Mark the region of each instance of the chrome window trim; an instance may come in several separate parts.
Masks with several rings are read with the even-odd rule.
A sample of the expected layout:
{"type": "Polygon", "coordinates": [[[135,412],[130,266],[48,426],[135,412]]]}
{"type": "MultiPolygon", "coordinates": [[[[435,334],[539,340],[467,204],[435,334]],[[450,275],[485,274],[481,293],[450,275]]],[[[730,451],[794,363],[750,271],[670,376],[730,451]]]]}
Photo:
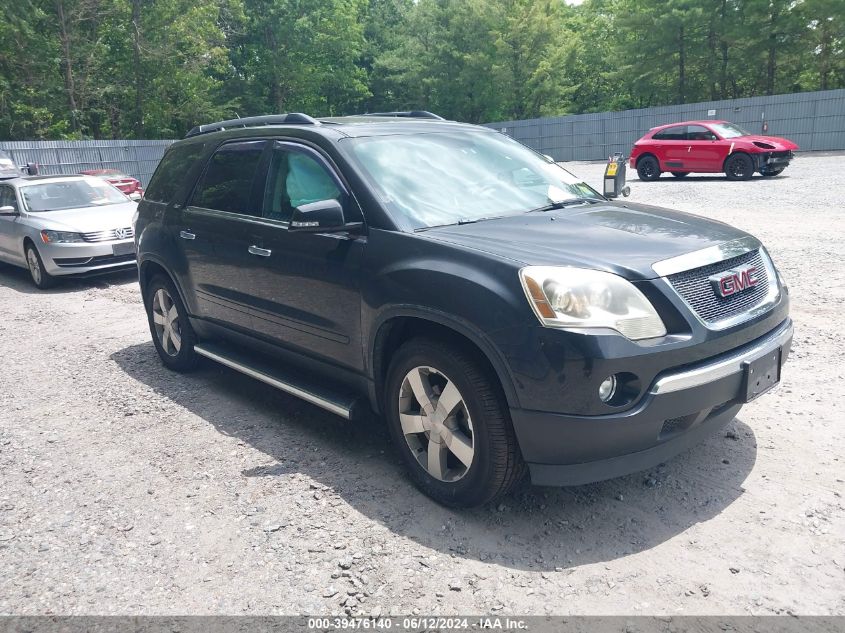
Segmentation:
{"type": "Polygon", "coordinates": [[[787,344],[793,335],[793,325],[790,319],[785,324],[781,325],[776,331],[766,336],[749,349],[738,352],[710,363],[705,363],[697,367],[667,375],[656,380],[650,390],[650,394],[663,394],[700,386],[743,371],[743,363],[752,361],[774,350],[787,344]]]}
{"type": "Polygon", "coordinates": [[[657,262],[652,264],[652,268],[658,276],[663,277],[701,267],[735,257],[762,247],[761,242],[752,236],[747,236],[728,242],[657,262]]]}

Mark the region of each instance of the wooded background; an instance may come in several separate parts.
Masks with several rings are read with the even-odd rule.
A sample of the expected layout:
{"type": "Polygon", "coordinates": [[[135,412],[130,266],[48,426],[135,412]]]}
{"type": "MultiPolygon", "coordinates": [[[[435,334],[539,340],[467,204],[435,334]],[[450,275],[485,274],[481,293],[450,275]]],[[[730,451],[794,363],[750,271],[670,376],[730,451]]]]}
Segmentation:
{"type": "Polygon", "coordinates": [[[554,0],[4,0],[0,10],[0,140],[39,139],[177,138],[195,124],[239,116],[296,111],[322,116],[395,109],[429,109],[448,118],[471,122],[507,120],[845,87],[845,0],[588,0],[576,7],[554,0]]]}

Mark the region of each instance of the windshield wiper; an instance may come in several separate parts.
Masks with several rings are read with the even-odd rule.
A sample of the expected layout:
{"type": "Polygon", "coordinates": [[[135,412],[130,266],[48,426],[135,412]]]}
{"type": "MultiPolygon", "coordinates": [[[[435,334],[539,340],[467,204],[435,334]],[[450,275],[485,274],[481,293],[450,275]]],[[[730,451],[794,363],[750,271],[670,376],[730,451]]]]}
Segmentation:
{"type": "Polygon", "coordinates": [[[468,224],[483,221],[502,218],[508,216],[500,215],[498,216],[484,216],[477,218],[462,218],[457,221],[457,224],[460,225],[468,224]]]}
{"type": "Polygon", "coordinates": [[[598,203],[602,201],[594,198],[583,197],[570,199],[554,202],[531,210],[527,213],[542,212],[561,209],[566,207],[576,205],[588,203],[598,203]]]}
{"type": "Polygon", "coordinates": [[[485,216],[477,218],[461,218],[454,222],[437,225],[420,227],[413,230],[416,232],[421,232],[430,229],[448,226],[462,225],[474,223],[482,221],[504,218],[505,217],[513,217],[509,215],[500,215],[496,216],[485,216]]]}

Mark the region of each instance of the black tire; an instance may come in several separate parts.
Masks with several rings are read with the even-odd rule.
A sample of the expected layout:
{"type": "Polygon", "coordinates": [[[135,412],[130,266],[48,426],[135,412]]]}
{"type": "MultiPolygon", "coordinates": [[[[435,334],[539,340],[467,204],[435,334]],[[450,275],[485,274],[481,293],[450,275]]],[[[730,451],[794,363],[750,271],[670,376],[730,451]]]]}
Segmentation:
{"type": "Polygon", "coordinates": [[[725,172],[728,180],[736,181],[741,180],[750,180],[754,172],[754,164],[750,156],[744,153],[737,153],[730,156],[725,163],[725,172]]]}
{"type": "Polygon", "coordinates": [[[46,271],[44,267],[43,261],[37,248],[31,242],[27,242],[25,249],[25,253],[27,265],[31,280],[36,287],[40,289],[48,289],[56,285],[57,280],[46,271]]]}
{"type": "Polygon", "coordinates": [[[765,169],[761,170],[761,175],[764,177],[773,177],[777,176],[783,172],[785,168],[781,167],[776,169],[765,169]]]}
{"type": "MultiPolygon", "coordinates": [[[[395,353],[387,373],[383,407],[393,441],[415,485],[422,491],[437,502],[450,507],[475,507],[495,500],[506,494],[524,477],[526,470],[514,433],[507,405],[497,378],[468,352],[458,346],[433,339],[418,338],[407,342],[395,353]],[[451,425],[460,432],[458,417],[464,415],[464,424],[470,419],[469,431],[460,437],[471,440],[473,454],[469,466],[462,464],[455,454],[445,450],[444,464],[451,460],[448,473],[464,470],[457,480],[438,479],[420,464],[423,459],[430,463],[427,449],[424,457],[420,448],[415,451],[410,444],[428,443],[434,432],[428,431],[404,435],[399,411],[403,401],[420,409],[418,418],[423,419],[422,408],[416,396],[400,398],[407,392],[408,378],[419,368],[434,370],[426,381],[441,379],[448,385],[452,381],[458,392],[460,412],[445,418],[443,426],[451,425]]],[[[433,415],[439,411],[445,388],[439,394],[432,388],[433,415]]],[[[451,443],[443,439],[437,446],[447,446],[451,443]]],[[[425,415],[426,420],[433,420],[434,416],[425,415]]]]}
{"type": "Polygon", "coordinates": [[[657,160],[654,156],[646,155],[637,160],[636,167],[639,179],[645,181],[653,181],[658,179],[661,175],[661,171],[657,160]]]}
{"type": "Polygon", "coordinates": [[[183,372],[193,369],[198,361],[198,356],[194,350],[196,336],[188,319],[185,307],[174,284],[168,277],[157,275],[151,280],[146,289],[144,300],[149,325],[154,345],[164,365],[176,371],[183,372]],[[171,312],[171,308],[176,308],[176,317],[166,323],[157,323],[154,313],[167,319],[171,312]],[[164,309],[161,309],[161,297],[167,298],[164,302],[164,309]],[[165,295],[159,295],[160,290],[165,295]]]}
{"type": "Polygon", "coordinates": [[[690,172],[671,172],[673,176],[679,178],[683,178],[689,175],[690,172]]]}

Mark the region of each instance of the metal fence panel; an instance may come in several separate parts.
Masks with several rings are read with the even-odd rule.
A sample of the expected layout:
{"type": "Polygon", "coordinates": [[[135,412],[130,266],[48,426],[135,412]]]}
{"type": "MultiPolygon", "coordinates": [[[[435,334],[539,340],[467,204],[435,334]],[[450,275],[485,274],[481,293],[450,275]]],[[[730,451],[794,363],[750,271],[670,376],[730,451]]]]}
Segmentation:
{"type": "Polygon", "coordinates": [[[152,141],[140,140],[124,141],[25,141],[5,142],[0,144],[0,148],[8,152],[16,164],[39,163],[40,173],[47,175],[77,174],[81,171],[97,169],[116,169],[136,178],[146,187],[167,147],[175,141],[169,140],[156,140],[152,141]]]}
{"type": "Polygon", "coordinates": [[[491,123],[485,125],[503,132],[541,152],[549,154],[557,160],[601,160],[618,150],[628,155],[634,142],[651,128],[660,125],[691,119],[729,120],[755,133],[785,136],[799,144],[801,150],[845,150],[845,89],[826,91],[755,97],[616,112],[593,113],[560,117],[491,123]],[[763,123],[768,125],[768,132],[763,132],[763,123]]]}
{"type": "MultiPolygon", "coordinates": [[[[601,160],[618,151],[628,154],[634,142],[652,127],[689,119],[722,119],[732,121],[754,133],[761,133],[764,121],[768,124],[768,134],[785,136],[797,142],[802,150],[845,150],[845,89],[827,91],[756,97],[615,112],[595,113],[485,124],[557,160],[601,160]]],[[[73,174],[84,170],[113,168],[139,179],[146,188],[160,160],[172,140],[140,140],[98,141],[18,141],[1,143],[0,149],[8,151],[17,164],[38,163],[42,173],[48,175],[73,174]]]]}

